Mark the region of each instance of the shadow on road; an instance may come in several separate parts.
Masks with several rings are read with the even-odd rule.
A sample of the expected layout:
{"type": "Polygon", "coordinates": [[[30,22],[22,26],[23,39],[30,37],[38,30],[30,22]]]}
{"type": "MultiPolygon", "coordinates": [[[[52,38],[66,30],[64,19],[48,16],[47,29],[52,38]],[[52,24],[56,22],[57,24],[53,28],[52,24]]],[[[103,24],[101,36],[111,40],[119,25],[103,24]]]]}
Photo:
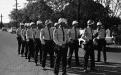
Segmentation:
{"type": "MultiPolygon", "coordinates": [[[[73,56],[72,63],[72,68],[67,68],[67,73],[70,73],[72,75],[121,75],[121,63],[108,62],[106,63],[100,62],[96,62],[96,67],[97,71],[93,72],[84,72],[83,70],[83,66],[84,62],[82,61],[84,61],[83,57],[80,57],[80,66],[76,66],[74,57],[73,56]]],[[[47,62],[46,66],[50,67],[48,66],[50,66],[50,63],[48,59],[47,62]]],[[[60,73],[62,70],[61,69],[63,68],[60,68],[60,73]]],[[[62,67],[61,65],[60,67],[62,67]]]]}
{"type": "Polygon", "coordinates": [[[121,63],[115,63],[109,62],[106,64],[99,62],[101,63],[96,63],[96,67],[97,71],[95,72],[85,72],[87,73],[83,72],[83,67],[77,66],[79,67],[74,66],[70,69],[68,69],[68,73],[79,75],[121,75],[121,63]]]}

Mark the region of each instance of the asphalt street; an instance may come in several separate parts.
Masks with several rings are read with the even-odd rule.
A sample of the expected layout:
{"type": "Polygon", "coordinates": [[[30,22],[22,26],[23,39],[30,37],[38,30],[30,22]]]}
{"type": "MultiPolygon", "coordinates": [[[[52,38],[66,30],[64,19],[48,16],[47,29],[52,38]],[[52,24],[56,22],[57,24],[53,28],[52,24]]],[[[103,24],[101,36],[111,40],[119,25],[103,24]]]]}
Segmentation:
{"type": "MultiPolygon", "coordinates": [[[[45,71],[43,71],[41,66],[34,66],[36,65],[32,62],[28,62],[25,58],[20,56],[20,55],[17,54],[17,43],[16,36],[17,35],[6,32],[4,32],[0,31],[0,75],[54,75],[52,70],[49,69],[45,71]]],[[[97,72],[93,72],[85,73],[84,74],[82,66],[76,66],[73,64],[71,69],[67,69],[67,71],[68,75],[121,75],[121,48],[114,48],[115,46],[112,48],[106,50],[108,51],[107,54],[108,63],[106,64],[102,63],[104,62],[96,63],[96,67],[98,70],[97,72]]],[[[83,58],[84,52],[81,48],[79,52],[80,59],[80,63],[83,64],[83,58]]],[[[97,53],[95,50],[95,54],[97,53]]],[[[61,75],[61,74],[62,73],[58,74],[61,75]]]]}

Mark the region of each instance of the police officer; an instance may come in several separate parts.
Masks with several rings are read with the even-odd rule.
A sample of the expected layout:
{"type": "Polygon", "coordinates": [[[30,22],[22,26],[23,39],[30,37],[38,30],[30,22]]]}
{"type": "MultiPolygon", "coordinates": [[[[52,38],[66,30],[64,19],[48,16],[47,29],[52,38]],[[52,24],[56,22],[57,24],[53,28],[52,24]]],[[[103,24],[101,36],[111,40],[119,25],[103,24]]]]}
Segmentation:
{"type": "Polygon", "coordinates": [[[79,46],[78,37],[80,33],[79,32],[79,28],[77,28],[78,24],[78,22],[77,21],[73,21],[72,23],[73,27],[71,28],[69,32],[69,38],[70,42],[69,46],[70,44],[70,49],[69,53],[68,64],[70,68],[71,66],[71,61],[73,53],[74,51],[75,53],[76,64],[78,67],[79,63],[79,59],[78,54],[79,46]]]}
{"type": "Polygon", "coordinates": [[[101,51],[103,51],[104,62],[106,63],[106,48],[105,50],[106,42],[105,38],[106,36],[106,31],[104,27],[101,22],[97,22],[97,35],[96,40],[97,38],[98,47],[96,48],[98,48],[97,61],[98,62],[100,62],[100,57],[101,59],[100,54],[101,56],[101,51]]]}
{"type": "Polygon", "coordinates": [[[34,32],[35,38],[35,59],[34,57],[36,65],[37,67],[38,63],[37,65],[38,59],[38,54],[40,51],[40,64],[42,61],[42,51],[41,46],[40,35],[40,31],[42,28],[42,21],[41,20],[37,21],[36,25],[37,23],[37,28],[35,30],[35,34],[34,32]]]}
{"type": "Polygon", "coordinates": [[[21,56],[24,56],[25,48],[25,47],[26,41],[25,43],[26,39],[26,36],[25,38],[26,34],[25,23],[24,26],[22,30],[21,31],[22,43],[22,45],[21,56]]]}
{"type": "Polygon", "coordinates": [[[45,70],[46,68],[45,69],[47,55],[48,53],[50,56],[50,67],[53,68],[54,66],[54,53],[53,44],[54,46],[53,41],[53,29],[51,29],[52,21],[50,20],[46,20],[45,23],[46,26],[45,27],[41,29],[40,35],[40,39],[43,46],[43,51],[42,64],[43,69],[45,70]]]}
{"type": "Polygon", "coordinates": [[[26,37],[25,42],[26,42],[25,47],[26,47],[25,50],[25,56],[27,60],[28,58],[29,46],[29,41],[28,41],[26,36],[27,34],[27,30],[30,29],[30,23],[25,23],[26,25],[26,32],[25,39],[26,37]]]}
{"type": "Polygon", "coordinates": [[[28,56],[28,60],[30,63],[30,60],[33,56],[34,58],[34,49],[35,51],[34,46],[34,39],[33,32],[34,34],[33,29],[34,28],[32,28],[35,23],[33,22],[31,22],[30,25],[31,27],[27,29],[26,33],[26,37],[28,42],[29,47],[28,51],[29,49],[28,56]]]}
{"type": "Polygon", "coordinates": [[[63,71],[62,75],[66,75],[66,71],[67,59],[67,51],[68,51],[66,47],[66,43],[68,42],[68,29],[66,29],[63,27],[67,24],[67,20],[63,18],[60,18],[58,21],[59,25],[60,24],[58,29],[55,29],[53,33],[53,39],[55,43],[58,47],[57,49],[57,53],[54,67],[54,74],[57,75],[58,75],[59,71],[60,62],[62,59],[62,73],[63,71]]]}
{"type": "Polygon", "coordinates": [[[20,23],[20,26],[16,31],[17,38],[16,36],[18,43],[18,54],[22,53],[21,52],[21,50],[22,42],[21,31],[23,28],[24,24],[22,23],[20,23]]]}
{"type": "Polygon", "coordinates": [[[94,58],[95,60],[94,56],[95,58],[94,54],[93,43],[93,33],[92,26],[94,23],[94,21],[92,20],[88,20],[87,23],[87,28],[85,28],[85,31],[83,35],[82,33],[82,38],[85,40],[84,45],[85,43],[84,48],[85,52],[84,59],[85,63],[84,61],[84,72],[87,72],[88,62],[89,56],[91,60],[91,66],[90,70],[93,71],[95,71],[95,62],[94,58]]]}

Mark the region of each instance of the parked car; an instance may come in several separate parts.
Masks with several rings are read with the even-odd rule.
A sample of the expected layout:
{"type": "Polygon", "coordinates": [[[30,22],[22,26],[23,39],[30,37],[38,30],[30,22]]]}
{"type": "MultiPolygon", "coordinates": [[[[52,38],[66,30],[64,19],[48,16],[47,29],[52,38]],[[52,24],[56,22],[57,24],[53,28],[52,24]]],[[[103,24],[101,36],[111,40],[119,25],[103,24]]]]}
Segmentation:
{"type": "Polygon", "coordinates": [[[7,31],[7,28],[6,27],[2,27],[2,31],[7,31]]]}
{"type": "Polygon", "coordinates": [[[115,37],[106,37],[105,40],[106,40],[106,44],[114,44],[115,43],[114,38],[115,37]]]}
{"type": "Polygon", "coordinates": [[[16,27],[11,27],[9,30],[10,33],[16,33],[16,27]]]}

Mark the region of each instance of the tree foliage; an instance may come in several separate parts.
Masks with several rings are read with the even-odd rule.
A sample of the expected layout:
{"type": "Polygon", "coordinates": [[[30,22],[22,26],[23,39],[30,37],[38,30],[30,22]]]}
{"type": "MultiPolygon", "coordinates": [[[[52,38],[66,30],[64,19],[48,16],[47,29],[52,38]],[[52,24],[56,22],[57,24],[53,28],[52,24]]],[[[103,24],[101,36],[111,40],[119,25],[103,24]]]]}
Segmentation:
{"type": "MultiPolygon", "coordinates": [[[[21,9],[18,10],[16,14],[16,10],[13,10],[10,15],[12,21],[16,21],[16,15],[17,17],[17,21],[20,22],[26,22],[37,21],[38,19],[42,19],[40,20],[45,21],[47,19],[52,19],[52,21],[57,22],[60,17],[63,17],[68,19],[69,25],[70,25],[73,20],[77,20],[81,22],[79,23],[85,24],[88,19],[92,19],[96,21],[99,21],[100,20],[104,22],[107,26],[111,24],[108,22],[106,21],[110,21],[111,22],[113,18],[117,13],[121,15],[121,13],[118,13],[118,10],[119,12],[121,6],[120,5],[119,6],[120,2],[121,1],[117,0],[117,4],[116,2],[115,5],[111,4],[114,0],[27,0],[28,2],[28,3],[25,8],[21,9]],[[115,9],[112,10],[111,6],[114,6],[115,9]]],[[[119,24],[119,21],[120,20],[114,19],[118,21],[119,24]]]]}
{"type": "Polygon", "coordinates": [[[16,14],[16,10],[13,10],[9,16],[10,16],[12,21],[16,21],[16,15],[17,17],[17,21],[20,22],[26,22],[37,21],[39,19],[43,20],[43,21],[51,17],[51,15],[53,12],[53,11],[50,7],[46,5],[46,3],[41,1],[37,1],[37,2],[30,3],[29,2],[25,8],[17,10],[17,12],[16,14]]]}

